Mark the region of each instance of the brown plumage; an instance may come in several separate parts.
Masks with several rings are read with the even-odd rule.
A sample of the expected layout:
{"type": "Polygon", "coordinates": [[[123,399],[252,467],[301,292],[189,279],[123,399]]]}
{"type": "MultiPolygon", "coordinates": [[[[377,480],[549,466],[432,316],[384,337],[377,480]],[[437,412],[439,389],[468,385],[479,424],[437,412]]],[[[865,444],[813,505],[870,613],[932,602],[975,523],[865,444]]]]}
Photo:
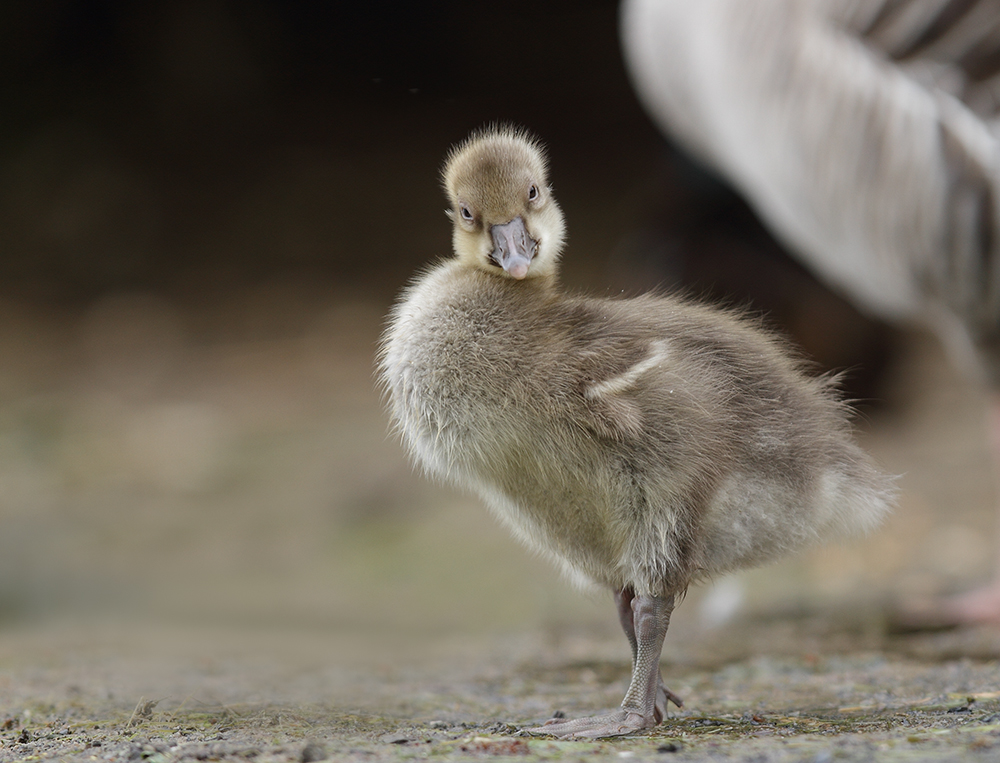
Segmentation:
{"type": "Polygon", "coordinates": [[[808,377],[781,341],[739,316],[673,297],[652,294],[632,299],[599,299],[570,295],[560,289],[556,275],[564,228],[561,213],[548,185],[544,156],[533,138],[503,127],[479,132],[451,152],[443,174],[454,226],[455,257],[431,268],[403,293],[384,336],[380,367],[393,419],[409,451],[430,473],[478,493],[522,542],[552,557],[575,581],[612,589],[633,654],[633,679],[620,712],[540,728],[559,735],[608,736],[650,727],[662,720],[668,699],[680,703],[660,682],[658,660],[674,600],[697,578],[765,562],[828,533],[872,529],[889,506],[893,487],[852,440],[847,410],[826,380],[808,377]]]}

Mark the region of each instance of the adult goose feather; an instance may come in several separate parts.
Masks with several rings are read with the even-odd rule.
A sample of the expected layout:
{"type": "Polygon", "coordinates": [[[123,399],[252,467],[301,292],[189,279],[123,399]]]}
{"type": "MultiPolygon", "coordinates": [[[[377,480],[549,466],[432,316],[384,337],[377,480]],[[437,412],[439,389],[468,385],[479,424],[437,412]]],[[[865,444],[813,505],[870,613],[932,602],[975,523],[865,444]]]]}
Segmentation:
{"type": "MultiPolygon", "coordinates": [[[[991,420],[995,461],[1000,465],[1000,2],[980,0],[624,0],[621,19],[623,48],[637,93],[654,120],[679,143],[731,181],[790,250],[861,307],[883,318],[927,325],[938,334],[957,365],[983,381],[993,392],[991,420]]],[[[1000,553],[994,579],[982,588],[940,603],[927,614],[931,625],[1000,620],[1000,553]]],[[[925,619],[914,612],[904,619],[916,624],[925,619]]]]}

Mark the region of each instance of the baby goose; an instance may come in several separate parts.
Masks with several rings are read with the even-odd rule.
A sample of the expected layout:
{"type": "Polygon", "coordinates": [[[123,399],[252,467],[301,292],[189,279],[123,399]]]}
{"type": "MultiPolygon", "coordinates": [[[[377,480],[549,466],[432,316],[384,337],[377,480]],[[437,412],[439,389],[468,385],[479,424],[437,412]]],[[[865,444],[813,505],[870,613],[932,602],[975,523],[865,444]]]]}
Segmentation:
{"type": "Polygon", "coordinates": [[[779,341],[738,316],[669,296],[647,295],[632,299],[598,299],[565,294],[556,281],[564,235],[563,217],[548,185],[546,161],[538,142],[520,130],[505,127],[483,129],[452,150],[442,174],[453,221],[454,257],[431,268],[405,291],[391,313],[380,356],[380,371],[396,426],[412,455],[432,474],[477,492],[521,541],[553,558],[573,579],[611,589],[633,654],[632,680],[619,712],[530,729],[560,736],[604,737],[651,728],[665,717],[667,701],[682,702],[662,684],[658,662],[674,603],[693,580],[766,561],[832,531],[871,530],[888,509],[894,488],[852,440],[847,411],[826,380],[809,378],[779,341]]]}

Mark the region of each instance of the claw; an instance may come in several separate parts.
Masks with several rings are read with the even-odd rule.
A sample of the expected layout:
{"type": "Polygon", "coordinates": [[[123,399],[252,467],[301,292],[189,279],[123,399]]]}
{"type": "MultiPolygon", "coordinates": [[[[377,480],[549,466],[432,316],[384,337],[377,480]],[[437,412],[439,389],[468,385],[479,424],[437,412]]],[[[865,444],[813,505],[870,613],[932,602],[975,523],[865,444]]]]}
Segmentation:
{"type": "MultiPolygon", "coordinates": [[[[668,700],[674,704],[678,708],[683,708],[683,700],[677,695],[661,684],[659,689],[664,695],[666,700],[668,700]]],[[[666,702],[664,702],[664,709],[666,709],[666,702]]]]}

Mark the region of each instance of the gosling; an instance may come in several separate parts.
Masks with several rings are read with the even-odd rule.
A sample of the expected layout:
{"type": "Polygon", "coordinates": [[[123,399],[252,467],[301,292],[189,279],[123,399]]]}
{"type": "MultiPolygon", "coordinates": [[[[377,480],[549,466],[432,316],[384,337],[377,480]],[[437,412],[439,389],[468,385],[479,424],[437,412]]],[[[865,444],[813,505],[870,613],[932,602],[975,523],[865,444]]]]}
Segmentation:
{"type": "Polygon", "coordinates": [[[662,294],[616,299],[576,296],[562,291],[556,278],[566,228],[548,182],[546,157],[536,139],[512,126],[480,130],[451,151],[442,174],[453,225],[453,257],[432,267],[408,286],[391,312],[380,350],[379,369],[394,424],[412,457],[432,475],[478,493],[518,540],[553,559],[577,583],[611,589],[632,654],[632,680],[618,712],[549,724],[528,731],[566,737],[607,737],[647,730],[664,720],[668,701],[683,704],[663,683],[658,662],[674,604],[693,581],[768,561],[825,536],[873,529],[893,503],[894,487],[853,440],[848,411],[827,379],[811,378],[781,341],[736,314],[662,294]]]}

